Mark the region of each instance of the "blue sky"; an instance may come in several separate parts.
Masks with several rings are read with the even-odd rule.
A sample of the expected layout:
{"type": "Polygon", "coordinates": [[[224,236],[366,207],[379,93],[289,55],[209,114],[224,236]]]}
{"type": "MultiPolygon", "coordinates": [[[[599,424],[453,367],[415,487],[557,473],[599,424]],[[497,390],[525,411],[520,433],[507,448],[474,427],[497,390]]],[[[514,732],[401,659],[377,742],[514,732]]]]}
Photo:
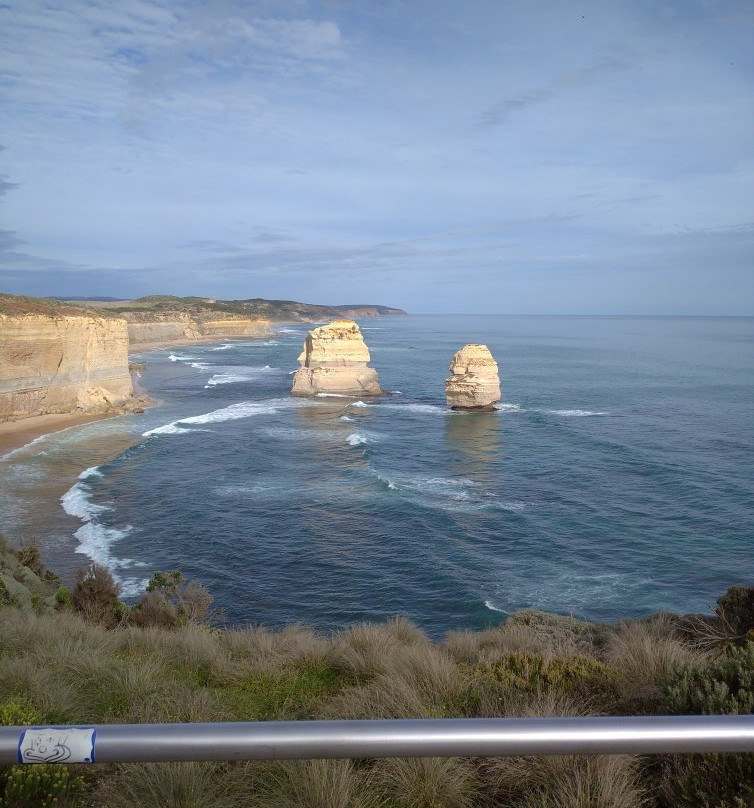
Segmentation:
{"type": "Polygon", "coordinates": [[[0,4],[0,290],[22,294],[135,296],[154,293],[193,294],[227,298],[270,297],[329,303],[373,302],[401,306],[413,312],[672,314],[754,314],[754,7],[749,0],[588,0],[584,2],[399,0],[189,0],[165,3],[141,0],[14,0],[0,4]]]}

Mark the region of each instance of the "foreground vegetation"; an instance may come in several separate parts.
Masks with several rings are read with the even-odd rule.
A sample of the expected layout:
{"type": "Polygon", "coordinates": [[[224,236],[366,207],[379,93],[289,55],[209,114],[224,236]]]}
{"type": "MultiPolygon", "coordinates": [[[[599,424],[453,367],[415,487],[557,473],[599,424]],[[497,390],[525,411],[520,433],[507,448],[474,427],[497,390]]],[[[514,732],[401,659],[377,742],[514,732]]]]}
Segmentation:
{"type": "MultiPolygon", "coordinates": [[[[622,715],[744,713],[754,712],[754,589],[737,586],[720,598],[715,618],[662,615],[607,626],[535,611],[516,612],[499,627],[480,632],[454,631],[435,644],[405,618],[351,627],[325,638],[298,624],[275,632],[259,627],[220,629],[209,626],[211,598],[201,586],[186,583],[179,574],[155,574],[142,601],[133,608],[118,601],[118,589],[105,569],[85,569],[70,594],[42,565],[35,547],[13,549],[3,545],[0,556],[0,724],[275,720],[280,719],[622,715]]],[[[0,806],[226,807],[257,806],[328,808],[464,808],[468,806],[509,806],[513,808],[751,808],[754,804],[754,755],[721,755],[382,760],[117,765],[81,767],[13,766],[0,770],[0,806]]]]}

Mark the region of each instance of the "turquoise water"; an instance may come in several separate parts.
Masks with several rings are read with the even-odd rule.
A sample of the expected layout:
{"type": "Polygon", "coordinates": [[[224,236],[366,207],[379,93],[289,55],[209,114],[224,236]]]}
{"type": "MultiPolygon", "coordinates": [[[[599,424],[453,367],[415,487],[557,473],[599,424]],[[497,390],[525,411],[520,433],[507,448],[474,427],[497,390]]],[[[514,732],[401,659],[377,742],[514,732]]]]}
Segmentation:
{"type": "Polygon", "coordinates": [[[52,439],[41,456],[19,454],[4,461],[14,484],[2,515],[19,530],[27,523],[20,494],[42,486],[63,460],[88,468],[60,504],[37,515],[36,531],[47,537],[50,556],[63,570],[87,560],[75,549],[110,565],[130,594],[156,569],[178,569],[208,585],[231,623],[260,622],[274,627],[297,620],[323,629],[403,613],[435,636],[457,627],[481,628],[520,608],[532,607],[608,621],[658,610],[706,611],[729,584],[754,582],[754,477],[752,473],[754,377],[754,320],[747,318],[479,317],[411,316],[360,321],[383,387],[395,394],[377,400],[294,399],[287,395],[307,326],[288,326],[270,340],[216,343],[147,352],[144,385],[162,403],[142,416],[103,421],[52,439]],[[498,413],[450,413],[444,405],[444,381],[451,355],[466,342],[486,342],[499,362],[503,395],[498,413]],[[134,444],[104,464],[84,460],[88,449],[127,434],[134,444]]]}

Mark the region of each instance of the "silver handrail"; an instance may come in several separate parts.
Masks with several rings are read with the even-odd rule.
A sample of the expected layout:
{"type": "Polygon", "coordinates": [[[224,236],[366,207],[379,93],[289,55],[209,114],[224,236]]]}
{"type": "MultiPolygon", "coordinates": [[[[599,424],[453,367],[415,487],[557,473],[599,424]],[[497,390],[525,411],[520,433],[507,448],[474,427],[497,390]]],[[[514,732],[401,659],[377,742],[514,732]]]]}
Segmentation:
{"type": "Polygon", "coordinates": [[[727,715],[723,716],[687,716],[491,719],[432,719],[333,721],[300,721],[182,724],[116,724],[69,727],[0,727],[0,764],[23,762],[144,762],[275,759],[416,757],[723,752],[754,752],[754,715],[727,715]]]}

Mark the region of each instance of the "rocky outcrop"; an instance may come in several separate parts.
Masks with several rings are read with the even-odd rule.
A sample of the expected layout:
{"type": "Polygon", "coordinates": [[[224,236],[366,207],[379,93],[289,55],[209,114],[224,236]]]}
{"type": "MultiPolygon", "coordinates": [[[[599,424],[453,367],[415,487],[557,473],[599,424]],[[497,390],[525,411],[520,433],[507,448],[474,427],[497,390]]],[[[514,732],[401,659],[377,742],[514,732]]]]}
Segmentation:
{"type": "Polygon", "coordinates": [[[498,371],[498,367],[487,346],[482,344],[467,344],[453,355],[449,369],[453,375],[446,380],[446,399],[449,407],[459,410],[476,410],[487,411],[494,410],[494,404],[500,400],[501,395],[498,371]]]}
{"type": "Polygon", "coordinates": [[[272,334],[268,320],[226,316],[218,317],[207,317],[179,311],[167,312],[124,312],[122,316],[128,321],[128,334],[131,345],[136,346],[152,343],[162,343],[181,340],[196,340],[231,337],[257,337],[272,334]]]}
{"type": "Polygon", "coordinates": [[[21,313],[7,314],[0,312],[0,421],[18,419],[34,415],[80,411],[95,413],[111,411],[132,400],[133,390],[128,367],[128,334],[125,320],[118,318],[105,318],[86,313],[66,314],[21,313]]]}
{"type": "Polygon", "coordinates": [[[349,320],[336,320],[330,324],[316,328],[308,333],[303,350],[298,359],[301,366],[296,372],[293,379],[292,394],[296,396],[309,396],[326,393],[356,396],[375,396],[383,394],[378,382],[377,370],[367,366],[371,356],[357,324],[349,320]]]}

